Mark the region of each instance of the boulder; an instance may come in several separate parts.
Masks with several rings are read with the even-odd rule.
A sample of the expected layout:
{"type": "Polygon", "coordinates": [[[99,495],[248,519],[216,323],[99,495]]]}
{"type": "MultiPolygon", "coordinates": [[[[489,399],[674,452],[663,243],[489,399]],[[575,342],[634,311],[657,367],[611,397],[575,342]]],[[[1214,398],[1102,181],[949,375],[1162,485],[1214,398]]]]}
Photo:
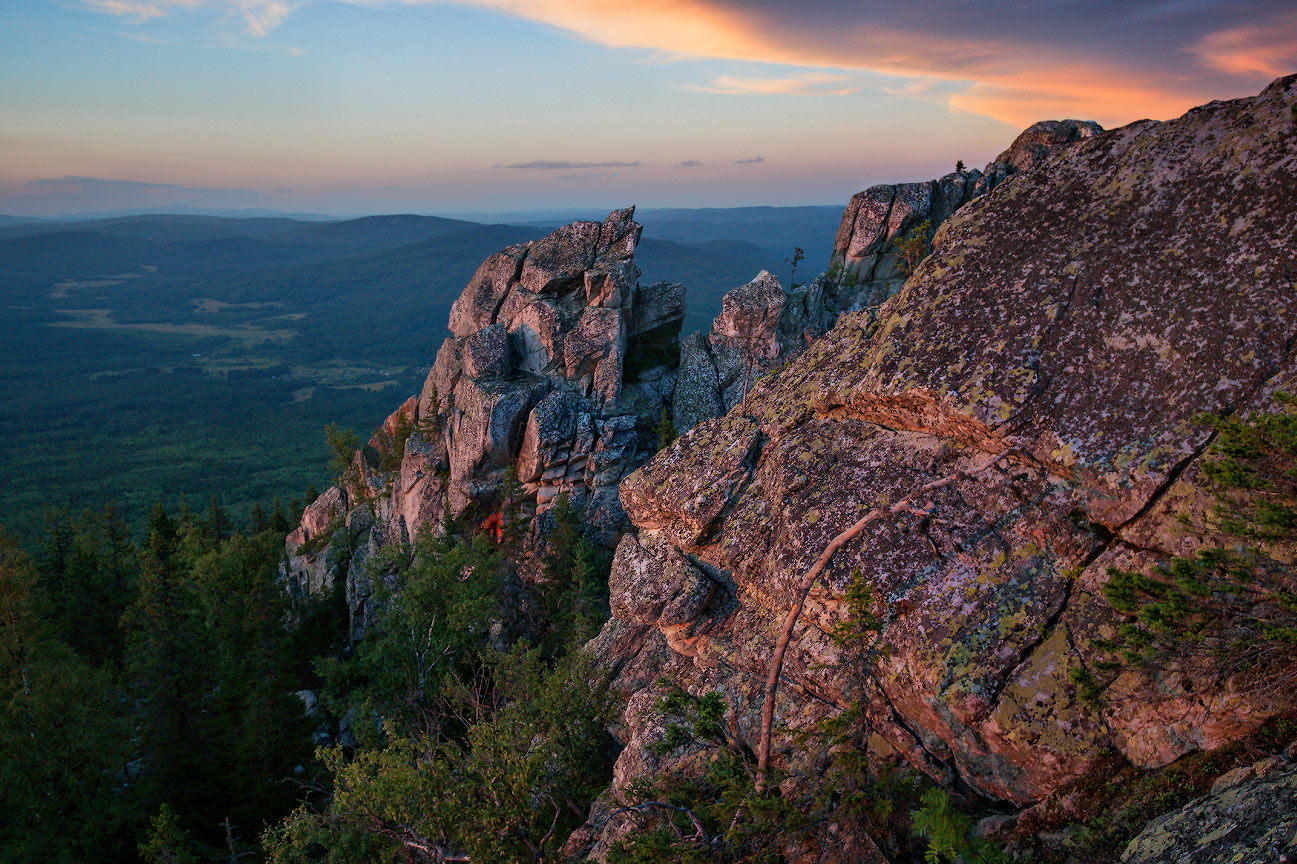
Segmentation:
{"type": "Polygon", "coordinates": [[[1216,864],[1221,861],[1236,864],[1269,864],[1297,860],[1297,766],[1282,757],[1273,757],[1222,777],[1213,787],[1211,793],[1152,821],[1128,844],[1121,857],[1121,864],[1216,864]]]}
{"type": "Polygon", "coordinates": [[[508,332],[502,323],[489,324],[464,340],[463,365],[464,374],[475,380],[490,378],[506,378],[512,370],[512,354],[508,332]]]}

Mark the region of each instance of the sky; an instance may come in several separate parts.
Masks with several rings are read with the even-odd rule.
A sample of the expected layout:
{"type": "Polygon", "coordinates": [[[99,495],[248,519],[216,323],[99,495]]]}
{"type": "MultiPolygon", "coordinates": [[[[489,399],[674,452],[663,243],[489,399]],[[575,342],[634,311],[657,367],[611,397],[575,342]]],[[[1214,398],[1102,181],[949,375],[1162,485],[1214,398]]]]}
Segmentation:
{"type": "Polygon", "coordinates": [[[258,209],[335,214],[492,212],[534,209],[839,204],[873,183],[929,179],[952,170],[956,159],[980,168],[1034,120],[1074,117],[1113,127],[1144,118],[1169,119],[1202,102],[1253,95],[1279,75],[1297,72],[1297,1],[1103,0],[383,0],[4,0],[0,5],[0,214],[46,215],[182,207],[212,210],[258,209]]]}

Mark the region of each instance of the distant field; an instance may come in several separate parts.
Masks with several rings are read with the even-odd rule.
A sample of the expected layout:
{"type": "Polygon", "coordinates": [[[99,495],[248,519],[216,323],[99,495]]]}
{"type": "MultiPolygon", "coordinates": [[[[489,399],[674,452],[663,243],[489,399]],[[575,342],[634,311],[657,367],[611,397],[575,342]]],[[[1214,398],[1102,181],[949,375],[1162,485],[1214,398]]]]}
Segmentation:
{"type": "MultiPolygon", "coordinates": [[[[124,323],[114,320],[112,309],[61,309],[62,313],[74,316],[74,320],[52,322],[49,326],[99,330],[119,330],[158,333],[183,336],[227,338],[254,345],[269,341],[284,342],[298,337],[297,331],[284,329],[269,331],[249,325],[230,327],[193,323],[178,324],[170,323],[124,323]]],[[[270,304],[252,304],[259,306],[270,304]]]]}

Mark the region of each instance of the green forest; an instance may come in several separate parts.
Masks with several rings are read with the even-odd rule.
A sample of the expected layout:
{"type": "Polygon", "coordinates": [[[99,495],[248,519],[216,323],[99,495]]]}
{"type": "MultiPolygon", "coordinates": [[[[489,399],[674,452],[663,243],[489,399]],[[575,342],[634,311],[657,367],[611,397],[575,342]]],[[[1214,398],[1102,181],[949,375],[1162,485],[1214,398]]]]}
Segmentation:
{"type": "MultiPolygon", "coordinates": [[[[7,445],[0,454],[0,480],[6,491],[5,525],[29,545],[40,532],[44,507],[97,508],[113,501],[138,540],[154,500],[175,511],[183,500],[205,502],[213,492],[236,519],[250,519],[252,504],[327,480],[328,454],[320,431],[326,423],[370,429],[420,386],[443,338],[450,305],[481,261],[504,246],[538,238],[550,229],[544,225],[490,225],[435,217],[394,215],[340,221],[152,215],[65,223],[32,221],[0,226],[0,433],[7,445]]],[[[663,212],[647,230],[637,257],[646,279],[688,283],[688,329],[706,329],[725,291],[744,282],[763,267],[778,269],[794,240],[826,256],[840,210],[827,207],[663,212]]]]}
{"type": "MultiPolygon", "coordinates": [[[[609,617],[609,553],[590,542],[564,496],[543,518],[539,581],[520,579],[516,563],[525,553],[522,488],[513,481],[499,495],[501,521],[489,527],[470,513],[409,544],[392,544],[364,564],[376,587],[374,620],[355,641],[341,581],[325,596],[293,601],[279,577],[285,535],[300,514],[277,499],[236,521],[213,495],[204,508],[151,506],[140,542],[113,504],[78,515],[47,509],[40,541],[29,555],[9,536],[0,537],[0,809],[0,860],[16,862],[144,861],[150,864],[257,861],[279,864],[362,864],[366,862],[537,862],[569,859],[568,838],[628,812],[640,817],[607,853],[609,862],[780,862],[797,840],[833,823],[883,849],[890,860],[938,862],[1062,862],[1050,851],[1021,844],[1013,853],[970,832],[975,820],[998,811],[967,789],[949,792],[916,770],[870,757],[868,708],[861,702],[801,735],[798,745],[818,773],[798,793],[758,792],[754,755],[736,731],[724,693],[687,694],[667,679],[657,681],[658,709],[672,721],[647,750],[663,755],[687,746],[702,758],[701,780],[659,774],[634,779],[628,802],[598,804],[619,747],[608,731],[624,708],[584,646],[609,617]]],[[[1203,469],[1218,502],[1215,518],[1236,543],[1171,562],[1152,576],[1113,571],[1107,599],[1132,616],[1104,663],[1078,684],[1097,703],[1120,669],[1193,654],[1224,669],[1255,668],[1259,687],[1290,679],[1296,601],[1282,590],[1268,618],[1239,626],[1237,610],[1285,585],[1293,565],[1273,550],[1291,543],[1297,520],[1297,413],[1286,396],[1279,412],[1213,420],[1218,434],[1203,469]]],[[[1067,828],[1073,838],[1066,861],[1109,862],[1147,821],[1203,793],[1220,774],[1292,738],[1293,720],[1272,721],[1249,739],[1141,771],[1114,753],[1099,772],[1062,791],[1082,820],[1044,807],[1023,823],[1024,836],[1067,828]]],[[[859,574],[845,595],[852,614],[832,634],[854,663],[871,664],[886,653],[871,591],[859,574]]],[[[335,531],[330,553],[346,564],[349,532],[335,531]]]]}
{"type": "Polygon", "coordinates": [[[608,784],[615,749],[606,729],[611,703],[580,646],[607,617],[607,557],[583,538],[570,506],[557,506],[543,563],[550,580],[538,588],[524,586],[513,571],[520,536],[473,537],[460,524],[411,548],[393,548],[370,565],[388,589],[380,593],[378,618],[362,640],[350,645],[342,584],[328,597],[294,606],[276,576],[292,512],[257,507],[255,522],[238,526],[214,499],[203,512],[151,508],[145,541],[137,544],[114,506],[73,518],[50,512],[39,551],[30,557],[9,537],[0,545],[0,796],[6,817],[0,830],[0,861],[399,861],[422,843],[469,851],[477,861],[523,861],[550,854],[584,818],[589,801],[608,784]]]}

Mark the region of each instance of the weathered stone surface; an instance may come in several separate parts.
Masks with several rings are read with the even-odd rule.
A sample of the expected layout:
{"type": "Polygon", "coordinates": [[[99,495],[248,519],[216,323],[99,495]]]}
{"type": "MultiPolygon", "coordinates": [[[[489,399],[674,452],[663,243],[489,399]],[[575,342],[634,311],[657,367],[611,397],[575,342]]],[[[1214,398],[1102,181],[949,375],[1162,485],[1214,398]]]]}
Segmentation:
{"type": "MultiPolygon", "coordinates": [[[[1297,77],[1281,79],[1255,99],[1213,103],[1167,123],[1141,123],[1056,147],[1022,179],[958,208],[936,235],[936,250],[878,311],[849,313],[786,367],[755,382],[746,414],[702,423],[623,482],[621,499],[647,551],[669,541],[693,569],[730,574],[736,608],[688,639],[685,653],[670,650],[654,616],[626,600],[594,646],[630,699],[621,737],[631,745],[649,738],[651,666],[661,664],[693,694],[721,687],[747,744],[755,748],[761,685],[775,632],[797,581],[829,541],[875,506],[899,501],[923,485],[1012,447],[992,468],[923,497],[912,513],[878,521],[839,551],[807,603],[786,659],[776,712],[775,762],[791,767],[803,758],[791,733],[861,697],[888,744],[922,771],[1022,806],[1037,801],[1088,769],[1099,752],[1111,745],[1139,764],[1153,765],[1240,737],[1283,708],[1232,682],[1191,680],[1178,696],[1139,676],[1114,682],[1102,713],[1080,697],[1073,670],[1093,671],[1121,618],[1102,597],[1106,568],[1145,569],[1211,541],[1188,530],[1178,516],[1202,505],[1197,466],[1211,429],[1194,421],[1198,413],[1273,406],[1275,381],[1297,381],[1289,346],[1297,335],[1297,296],[1291,278],[1297,256],[1297,144],[1291,120],[1297,77]],[[842,592],[856,570],[875,588],[890,654],[868,677],[826,635],[846,614],[842,592]]],[[[642,554],[627,546],[613,583],[635,584],[642,554]]],[[[690,366],[682,365],[676,400],[693,390],[690,366]]],[[[789,300],[802,311],[819,286],[789,300]]]]}
{"type": "Polygon", "coordinates": [[[693,546],[705,538],[731,498],[751,475],[754,458],[759,451],[761,440],[760,429],[748,419],[736,416],[712,420],[698,426],[664,451],[647,466],[626,479],[619,488],[621,501],[641,529],[665,529],[669,538],[683,546],[693,546]],[[695,441],[715,444],[704,448],[691,445],[695,441]]]}
{"type": "Polygon", "coordinates": [[[299,528],[288,536],[287,543],[289,554],[293,554],[297,547],[310,540],[333,530],[346,514],[346,502],[344,494],[336,487],[330,487],[303,510],[299,528]]]}
{"type": "Polygon", "coordinates": [[[511,287],[519,278],[529,244],[512,246],[491,256],[479,266],[464,291],[452,306],[448,327],[456,337],[467,337],[495,321],[495,317],[503,300],[511,287]]]}
{"type": "Polygon", "coordinates": [[[508,376],[512,369],[512,353],[508,331],[503,324],[497,323],[484,327],[464,340],[463,366],[464,374],[476,380],[487,378],[503,378],[508,376]]]}
{"type": "Polygon", "coordinates": [[[1120,858],[1122,864],[1268,864],[1297,860],[1297,766],[1280,757],[1272,758],[1224,776],[1214,785],[1210,794],[1153,821],[1130,842],[1120,858]]]}
{"type": "Polygon", "coordinates": [[[550,390],[550,383],[542,377],[519,381],[476,381],[463,376],[455,389],[446,420],[450,474],[449,492],[450,512],[457,514],[481,493],[480,475],[501,469],[511,461],[521,445],[527,416],[531,409],[550,390]]]}
{"type": "Polygon", "coordinates": [[[620,310],[601,307],[586,307],[582,312],[573,331],[569,332],[564,343],[564,370],[566,378],[577,381],[583,395],[597,394],[604,401],[614,400],[620,395],[622,366],[626,346],[625,327],[620,310]]]}
{"type": "Polygon", "coordinates": [[[645,537],[643,542],[634,535],[627,535],[618,546],[613,578],[610,584],[610,601],[617,617],[653,627],[664,636],[669,647],[677,653],[689,656],[695,652],[690,648],[707,628],[726,608],[730,599],[725,586],[715,581],[684,557],[676,547],[657,537],[645,537]]]}
{"type": "Polygon", "coordinates": [[[685,286],[676,283],[658,282],[648,286],[637,286],[633,295],[632,316],[628,324],[627,335],[632,336],[643,334],[665,327],[673,327],[677,332],[684,316],[685,286]]]}
{"type": "Polygon", "coordinates": [[[430,437],[416,430],[407,440],[393,495],[395,509],[408,536],[413,540],[421,530],[435,530],[440,526],[446,507],[446,489],[449,478],[449,457],[444,436],[431,434],[434,430],[429,430],[430,437]]]}
{"type": "Polygon", "coordinates": [[[703,334],[695,332],[688,335],[681,343],[678,376],[672,403],[672,418],[678,432],[683,433],[705,420],[721,416],[724,412],[715,363],[711,356],[709,344],[703,334]]]}
{"type": "MultiPolygon", "coordinates": [[[[1009,148],[983,170],[958,171],[928,182],[877,185],[855,195],[847,206],[836,236],[830,271],[832,287],[818,309],[812,309],[812,318],[833,318],[844,312],[879,304],[900,290],[907,275],[902,269],[896,243],[926,220],[935,230],[968,202],[993,190],[1012,175],[1034,169],[1059,147],[1102,134],[1102,128],[1092,121],[1042,121],[1023,131],[1009,148]]],[[[821,329],[831,326],[835,320],[828,320],[821,329]]]]}
{"type": "MultiPolygon", "coordinates": [[[[1025,129],[1007,149],[993,160],[992,165],[998,164],[1007,166],[1010,174],[1031,170],[1046,160],[1057,147],[1101,135],[1104,131],[1100,125],[1092,121],[1081,121],[1070,119],[1059,121],[1040,121],[1025,129]]],[[[991,173],[990,166],[985,173],[991,173]]]]}
{"type": "Polygon", "coordinates": [[[538,481],[545,470],[565,460],[565,454],[571,454],[580,408],[580,400],[567,388],[558,388],[539,402],[528,417],[517,465],[518,479],[525,483],[538,481]]]}

